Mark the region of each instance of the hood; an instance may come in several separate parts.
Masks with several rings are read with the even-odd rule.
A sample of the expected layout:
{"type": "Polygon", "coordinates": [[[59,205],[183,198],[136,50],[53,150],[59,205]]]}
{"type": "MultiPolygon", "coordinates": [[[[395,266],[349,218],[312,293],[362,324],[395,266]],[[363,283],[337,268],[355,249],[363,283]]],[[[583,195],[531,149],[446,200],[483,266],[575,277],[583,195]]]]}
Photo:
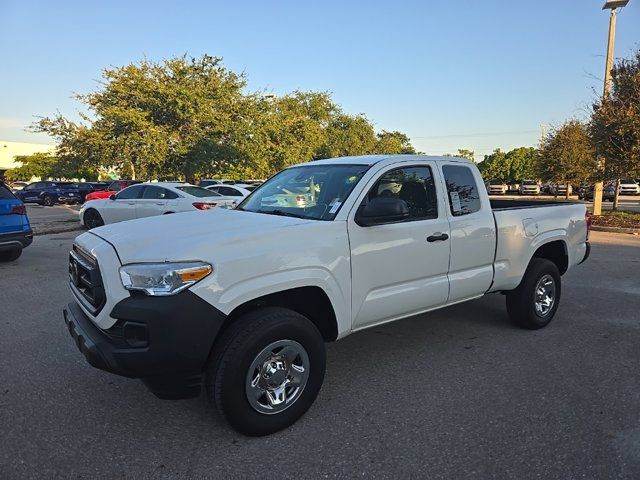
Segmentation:
{"type": "Polygon", "coordinates": [[[196,211],[151,217],[121,222],[93,229],[90,233],[99,236],[114,246],[123,264],[137,262],[153,262],[191,260],[201,259],[201,252],[208,250],[219,249],[228,244],[245,243],[258,240],[267,233],[310,223],[316,221],[311,220],[219,208],[206,211],[196,211]]]}

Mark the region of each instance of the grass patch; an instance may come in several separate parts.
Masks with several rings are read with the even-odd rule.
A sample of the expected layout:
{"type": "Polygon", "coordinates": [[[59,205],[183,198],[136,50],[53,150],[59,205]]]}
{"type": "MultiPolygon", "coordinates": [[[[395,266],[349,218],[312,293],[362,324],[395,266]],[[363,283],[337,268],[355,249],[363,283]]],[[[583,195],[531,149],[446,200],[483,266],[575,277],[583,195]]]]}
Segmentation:
{"type": "Polygon", "coordinates": [[[640,228],[640,213],[628,212],[621,212],[623,211],[616,212],[608,211],[599,216],[592,216],[592,224],[598,226],[624,228],[640,228]]]}

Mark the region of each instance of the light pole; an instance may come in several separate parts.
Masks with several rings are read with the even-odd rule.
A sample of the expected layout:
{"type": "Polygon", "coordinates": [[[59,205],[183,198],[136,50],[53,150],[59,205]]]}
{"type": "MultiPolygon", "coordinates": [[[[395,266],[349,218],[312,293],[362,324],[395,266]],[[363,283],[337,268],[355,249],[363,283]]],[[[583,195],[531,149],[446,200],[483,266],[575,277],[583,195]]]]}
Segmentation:
{"type": "MultiPolygon", "coordinates": [[[[604,10],[608,9],[611,10],[609,28],[607,51],[605,72],[603,94],[603,99],[607,99],[610,93],[611,83],[611,72],[613,64],[613,60],[616,20],[616,9],[625,7],[630,0],[610,0],[605,2],[602,8],[604,10]]],[[[594,187],[593,208],[593,215],[601,215],[602,209],[602,201],[603,181],[597,181],[594,187]]],[[[602,169],[604,166],[604,159],[602,159],[602,169]]]]}

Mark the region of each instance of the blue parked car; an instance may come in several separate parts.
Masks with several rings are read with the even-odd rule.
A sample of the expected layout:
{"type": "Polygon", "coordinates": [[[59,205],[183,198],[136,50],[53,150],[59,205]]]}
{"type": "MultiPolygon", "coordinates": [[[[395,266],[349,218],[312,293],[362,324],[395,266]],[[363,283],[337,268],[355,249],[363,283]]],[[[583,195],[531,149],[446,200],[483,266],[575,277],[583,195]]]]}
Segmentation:
{"type": "Polygon", "coordinates": [[[70,182],[41,181],[29,184],[19,191],[15,192],[16,196],[25,203],[36,203],[46,206],[52,206],[57,203],[81,203],[82,197],[79,188],[70,182]]]}
{"type": "Polygon", "coordinates": [[[4,183],[0,181],[0,261],[12,261],[18,258],[21,254],[23,249],[30,245],[33,239],[33,233],[27,215],[25,205],[11,191],[4,183]]]}

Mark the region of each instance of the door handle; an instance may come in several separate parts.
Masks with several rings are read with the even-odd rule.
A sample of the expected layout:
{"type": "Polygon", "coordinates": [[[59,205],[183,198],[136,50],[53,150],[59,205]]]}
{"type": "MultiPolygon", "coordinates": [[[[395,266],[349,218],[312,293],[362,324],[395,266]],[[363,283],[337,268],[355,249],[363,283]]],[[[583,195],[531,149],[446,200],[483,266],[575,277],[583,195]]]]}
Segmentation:
{"type": "Polygon", "coordinates": [[[129,206],[130,205],[134,205],[137,203],[133,202],[127,202],[129,206]]]}
{"type": "Polygon", "coordinates": [[[439,233],[439,232],[434,234],[427,237],[427,241],[431,243],[433,242],[440,241],[445,241],[449,238],[448,234],[444,233],[439,233]]]}
{"type": "Polygon", "coordinates": [[[161,206],[164,205],[166,204],[164,202],[159,202],[155,204],[161,206]]]}

